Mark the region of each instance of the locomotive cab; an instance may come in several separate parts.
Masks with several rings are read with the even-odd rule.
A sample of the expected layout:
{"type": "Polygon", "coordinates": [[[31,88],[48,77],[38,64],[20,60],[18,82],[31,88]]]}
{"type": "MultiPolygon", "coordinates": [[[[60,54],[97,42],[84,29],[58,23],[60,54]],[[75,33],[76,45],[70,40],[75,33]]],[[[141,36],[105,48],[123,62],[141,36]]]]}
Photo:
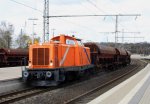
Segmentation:
{"type": "Polygon", "coordinates": [[[60,82],[64,81],[66,78],[66,73],[71,72],[80,72],[80,71],[89,69],[94,66],[92,64],[91,66],[90,54],[90,50],[88,47],[84,47],[80,39],[76,39],[76,38],[70,36],[60,35],[61,36],[57,36],[51,39],[50,42],[44,43],[40,45],[41,44],[34,44],[29,47],[29,63],[28,68],[24,68],[26,69],[22,71],[22,76],[24,81],[29,82],[34,85],[39,86],[52,85],[56,85],[60,82]]]}

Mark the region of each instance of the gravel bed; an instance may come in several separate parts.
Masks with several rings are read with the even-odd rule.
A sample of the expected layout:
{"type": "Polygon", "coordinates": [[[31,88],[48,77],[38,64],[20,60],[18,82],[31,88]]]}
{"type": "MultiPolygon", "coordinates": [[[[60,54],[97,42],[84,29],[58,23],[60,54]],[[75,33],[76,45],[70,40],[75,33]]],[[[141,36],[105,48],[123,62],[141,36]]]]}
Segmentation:
{"type": "Polygon", "coordinates": [[[53,90],[42,94],[38,95],[28,98],[24,99],[14,103],[15,104],[29,104],[27,103],[32,104],[63,104],[67,101],[86,92],[97,87],[98,86],[99,86],[106,82],[115,77],[119,74],[124,73],[129,70],[130,70],[130,68],[135,66],[136,65],[132,65],[125,67],[120,70],[112,71],[108,73],[109,72],[104,72],[103,75],[99,74],[95,77],[85,81],[78,83],[65,87],[53,90]]]}
{"type": "Polygon", "coordinates": [[[15,78],[17,79],[13,79],[0,81],[0,95],[6,93],[12,92],[12,91],[24,89],[29,87],[27,86],[26,86],[24,82],[22,82],[21,78],[15,78]]]}
{"type": "Polygon", "coordinates": [[[140,64],[140,67],[139,67],[135,70],[130,73],[122,78],[121,78],[113,83],[109,84],[108,86],[96,91],[96,92],[93,93],[89,95],[85,96],[80,99],[79,98],[77,102],[70,103],[73,104],[85,104],[99,96],[112,88],[122,82],[135,74],[144,68],[147,64],[143,62],[140,62],[138,65],[140,64]]]}

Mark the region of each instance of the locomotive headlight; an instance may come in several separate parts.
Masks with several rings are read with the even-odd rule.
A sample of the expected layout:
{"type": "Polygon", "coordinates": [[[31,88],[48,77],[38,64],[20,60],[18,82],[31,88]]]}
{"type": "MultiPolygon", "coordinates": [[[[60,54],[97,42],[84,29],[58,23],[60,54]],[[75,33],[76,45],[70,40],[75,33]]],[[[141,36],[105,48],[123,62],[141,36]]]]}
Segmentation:
{"type": "Polygon", "coordinates": [[[31,67],[32,63],[31,65],[31,61],[29,61],[29,67],[31,67]]]}
{"type": "Polygon", "coordinates": [[[29,63],[29,68],[31,65],[31,63],[29,63]]]}
{"type": "Polygon", "coordinates": [[[23,73],[24,77],[28,77],[29,73],[27,72],[25,72],[23,73]]]}
{"type": "Polygon", "coordinates": [[[52,60],[51,60],[49,65],[52,66],[53,66],[53,64],[52,60]]]}
{"type": "Polygon", "coordinates": [[[49,71],[46,72],[46,77],[50,78],[52,75],[53,74],[49,71]]]}

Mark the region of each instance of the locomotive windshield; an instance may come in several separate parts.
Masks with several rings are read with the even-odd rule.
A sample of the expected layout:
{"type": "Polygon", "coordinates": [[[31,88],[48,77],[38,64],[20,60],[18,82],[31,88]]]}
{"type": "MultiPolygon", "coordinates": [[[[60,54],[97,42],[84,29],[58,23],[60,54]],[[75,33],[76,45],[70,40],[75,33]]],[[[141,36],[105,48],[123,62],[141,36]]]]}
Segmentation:
{"type": "Polygon", "coordinates": [[[75,45],[75,44],[74,40],[66,39],[66,44],[71,45],[75,45]]]}

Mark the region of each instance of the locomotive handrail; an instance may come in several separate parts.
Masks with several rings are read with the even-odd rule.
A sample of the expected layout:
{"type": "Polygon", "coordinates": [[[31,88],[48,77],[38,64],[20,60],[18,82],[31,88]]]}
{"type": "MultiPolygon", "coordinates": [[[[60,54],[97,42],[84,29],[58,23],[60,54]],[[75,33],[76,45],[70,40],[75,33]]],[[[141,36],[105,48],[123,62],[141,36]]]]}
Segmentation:
{"type": "Polygon", "coordinates": [[[23,65],[26,70],[26,68],[27,62],[26,64],[27,61],[25,56],[23,59],[23,65]]]}

